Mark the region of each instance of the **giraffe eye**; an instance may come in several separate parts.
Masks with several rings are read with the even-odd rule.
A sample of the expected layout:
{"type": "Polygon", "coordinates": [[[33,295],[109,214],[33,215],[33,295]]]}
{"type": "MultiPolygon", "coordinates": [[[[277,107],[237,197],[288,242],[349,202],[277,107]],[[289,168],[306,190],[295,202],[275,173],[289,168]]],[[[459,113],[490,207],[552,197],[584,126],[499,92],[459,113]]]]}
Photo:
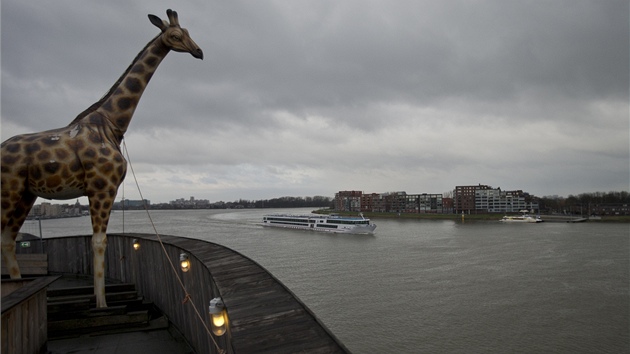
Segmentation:
{"type": "Polygon", "coordinates": [[[181,41],[181,36],[178,34],[174,34],[171,36],[172,40],[177,41],[181,41]]]}

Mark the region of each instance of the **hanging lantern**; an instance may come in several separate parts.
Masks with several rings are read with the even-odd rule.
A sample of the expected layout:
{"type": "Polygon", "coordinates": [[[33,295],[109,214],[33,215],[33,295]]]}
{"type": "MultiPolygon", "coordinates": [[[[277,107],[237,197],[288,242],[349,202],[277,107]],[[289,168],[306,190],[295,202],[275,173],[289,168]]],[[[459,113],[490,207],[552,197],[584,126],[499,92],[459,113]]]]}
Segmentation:
{"type": "Polygon", "coordinates": [[[225,308],[224,304],[221,298],[215,298],[210,301],[209,309],[209,313],[211,317],[211,329],[213,333],[217,336],[221,336],[226,333],[227,327],[228,317],[225,308]]]}
{"type": "Polygon", "coordinates": [[[189,259],[188,254],[184,253],[181,253],[180,256],[180,265],[183,272],[188,272],[190,268],[190,263],[189,259]]]}
{"type": "Polygon", "coordinates": [[[133,239],[133,248],[136,252],[140,247],[140,244],[138,239],[133,239]]]}

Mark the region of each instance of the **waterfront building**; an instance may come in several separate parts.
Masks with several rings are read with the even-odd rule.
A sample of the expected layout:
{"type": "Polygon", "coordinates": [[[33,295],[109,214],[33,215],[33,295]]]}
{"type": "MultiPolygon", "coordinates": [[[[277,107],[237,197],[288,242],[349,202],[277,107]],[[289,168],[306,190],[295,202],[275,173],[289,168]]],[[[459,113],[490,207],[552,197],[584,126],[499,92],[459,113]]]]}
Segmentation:
{"type": "Polygon", "coordinates": [[[361,198],[363,193],[360,191],[341,191],[336,193],[334,202],[335,210],[344,211],[350,211],[361,212],[361,198]]]}
{"type": "Polygon", "coordinates": [[[476,193],[477,191],[488,190],[493,189],[487,185],[480,185],[476,185],[456,186],[453,194],[454,200],[454,207],[455,213],[476,213],[476,204],[475,206],[476,193]]]}
{"type": "Polygon", "coordinates": [[[438,213],[449,212],[452,210],[445,211],[443,203],[443,198],[441,194],[408,194],[404,191],[383,193],[372,193],[368,194],[356,191],[341,191],[335,194],[335,209],[339,211],[383,212],[402,213],[438,213]]]}
{"type": "Polygon", "coordinates": [[[124,199],[120,202],[115,202],[112,208],[114,210],[129,210],[134,209],[139,210],[144,209],[146,204],[146,207],[150,207],[151,203],[150,200],[145,199],[141,200],[136,200],[124,199]]]}
{"type": "Polygon", "coordinates": [[[539,204],[536,198],[521,190],[503,191],[499,188],[493,188],[487,185],[480,185],[474,186],[457,186],[454,191],[455,213],[516,213],[522,210],[527,210],[533,212],[539,212],[539,204]]]}

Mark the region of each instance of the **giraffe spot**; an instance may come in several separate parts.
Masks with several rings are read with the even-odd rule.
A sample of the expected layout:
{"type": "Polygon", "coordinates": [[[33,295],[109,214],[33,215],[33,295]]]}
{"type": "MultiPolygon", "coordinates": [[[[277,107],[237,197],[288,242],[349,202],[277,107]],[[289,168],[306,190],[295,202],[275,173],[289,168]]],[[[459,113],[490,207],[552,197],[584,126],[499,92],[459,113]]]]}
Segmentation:
{"type": "Polygon", "coordinates": [[[105,250],[101,248],[100,248],[98,250],[98,254],[102,256],[103,254],[104,256],[105,250]]]}
{"type": "Polygon", "coordinates": [[[91,158],[95,158],[97,154],[95,150],[92,148],[87,148],[83,153],[86,157],[91,158]]]}
{"type": "Polygon", "coordinates": [[[5,210],[10,208],[11,204],[11,203],[5,200],[4,200],[0,203],[0,207],[1,205],[2,209],[6,209],[5,210]]]}
{"type": "Polygon", "coordinates": [[[112,208],[111,207],[111,203],[109,201],[105,201],[104,203],[103,201],[103,208],[108,209],[112,208]]]}
{"type": "Polygon", "coordinates": [[[106,211],[102,211],[100,215],[103,220],[107,220],[108,218],[108,212],[106,211]]]}
{"type": "Polygon", "coordinates": [[[81,169],[81,165],[79,161],[80,160],[74,160],[69,166],[70,171],[75,172],[81,169]]]}
{"type": "Polygon", "coordinates": [[[67,150],[61,149],[55,149],[54,152],[57,159],[64,160],[68,157],[69,154],[67,150]]]}
{"type": "Polygon", "coordinates": [[[62,181],[60,176],[59,175],[55,175],[50,177],[46,180],[46,185],[50,188],[54,188],[60,185],[62,181]]]}
{"type": "MultiPolygon", "coordinates": [[[[98,271],[95,275],[95,277],[100,278],[104,277],[103,276],[103,272],[102,271],[98,271]]],[[[99,253],[101,253],[100,251],[99,253]]]]}
{"type": "Polygon", "coordinates": [[[70,140],[67,142],[67,146],[74,151],[76,151],[80,150],[84,148],[84,143],[82,140],[76,139],[72,139],[74,140],[70,140]]]}
{"type": "Polygon", "coordinates": [[[41,150],[41,146],[40,145],[36,143],[34,143],[26,145],[26,151],[28,154],[32,154],[37,152],[41,150]]]}
{"type": "Polygon", "coordinates": [[[100,153],[105,156],[107,156],[111,155],[112,151],[109,147],[103,147],[100,149],[100,153]]]}
{"type": "Polygon", "coordinates": [[[142,62],[146,63],[149,67],[153,67],[157,64],[158,60],[159,59],[155,56],[151,56],[147,58],[142,62]]]}
{"type": "Polygon", "coordinates": [[[99,125],[104,125],[104,119],[101,115],[97,114],[93,114],[88,117],[88,120],[90,124],[99,125]]]}
{"type": "Polygon", "coordinates": [[[102,164],[100,171],[105,174],[109,175],[114,169],[114,165],[110,162],[109,162],[102,164]]]}
{"type": "Polygon", "coordinates": [[[125,115],[121,117],[119,117],[116,121],[116,125],[119,127],[123,127],[127,125],[130,119],[131,118],[125,115]]]}
{"type": "Polygon", "coordinates": [[[68,167],[69,166],[63,166],[63,167],[60,173],[63,178],[67,180],[70,179],[70,178],[72,175],[69,170],[68,167]]]}
{"type": "Polygon", "coordinates": [[[96,190],[100,190],[104,189],[107,184],[107,181],[104,179],[100,177],[93,179],[92,184],[95,188],[96,190]]]}
{"type": "Polygon", "coordinates": [[[101,143],[102,142],[101,138],[99,134],[95,132],[91,132],[93,133],[89,134],[89,139],[92,143],[97,144],[101,143]]]}
{"type": "Polygon", "coordinates": [[[134,77],[130,77],[126,79],[125,83],[125,87],[132,93],[138,93],[143,90],[142,89],[142,82],[138,79],[134,77]]]}
{"type": "Polygon", "coordinates": [[[50,158],[51,154],[49,151],[43,150],[37,154],[37,158],[40,160],[48,160],[50,158]]]}
{"type": "Polygon", "coordinates": [[[21,144],[13,143],[12,144],[8,144],[2,147],[5,148],[8,152],[12,153],[16,153],[20,151],[21,144]]]}
{"type": "Polygon", "coordinates": [[[117,101],[117,105],[120,110],[125,110],[129,109],[132,105],[132,99],[128,97],[122,97],[117,101]]]}
{"type": "Polygon", "coordinates": [[[21,275],[19,269],[16,267],[12,267],[10,271],[10,277],[14,279],[16,278],[20,278],[21,275]]]}
{"type": "Polygon", "coordinates": [[[3,162],[1,166],[0,164],[0,171],[3,173],[8,173],[10,171],[9,167],[6,166],[6,163],[3,162]]]}
{"type": "Polygon", "coordinates": [[[114,188],[110,188],[108,192],[109,196],[109,197],[114,198],[116,195],[117,190],[114,188]]]}
{"type": "Polygon", "coordinates": [[[20,157],[16,155],[4,155],[6,156],[2,156],[2,163],[6,165],[12,165],[19,161],[20,157]]]}
{"type": "Polygon", "coordinates": [[[145,76],[145,82],[148,82],[152,77],[153,76],[153,72],[148,72],[145,76]]]}
{"type": "Polygon", "coordinates": [[[102,106],[102,108],[109,112],[112,112],[113,110],[112,104],[111,101],[107,100],[102,106]]]}
{"type": "Polygon", "coordinates": [[[60,167],[60,164],[57,162],[51,161],[45,164],[44,165],[44,170],[49,173],[53,174],[57,172],[60,167]]]}
{"type": "Polygon", "coordinates": [[[136,74],[140,73],[144,73],[145,71],[145,69],[143,65],[134,65],[131,71],[129,72],[133,73],[137,73],[136,74]]]}

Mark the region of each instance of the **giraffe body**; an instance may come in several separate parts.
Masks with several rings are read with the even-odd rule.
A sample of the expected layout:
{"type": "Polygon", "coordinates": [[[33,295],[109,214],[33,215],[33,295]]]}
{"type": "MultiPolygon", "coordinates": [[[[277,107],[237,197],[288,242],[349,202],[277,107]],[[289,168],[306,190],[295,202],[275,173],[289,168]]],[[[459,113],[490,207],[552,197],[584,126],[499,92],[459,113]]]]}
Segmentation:
{"type": "Polygon", "coordinates": [[[21,277],[15,254],[15,239],[37,197],[49,199],[71,199],[83,196],[88,196],[93,232],[92,240],[95,293],[98,307],[106,307],[104,288],[105,254],[107,243],[106,232],[110,214],[118,189],[126,174],[126,162],[120,150],[120,144],[143,92],[153,74],[162,60],[170,50],[190,53],[196,58],[203,59],[203,53],[189,36],[187,31],[179,26],[177,12],[167,10],[170,22],[160,20],[157,16],[149,15],[151,22],[163,32],[149,42],[105,96],[76,117],[68,126],[43,132],[14,136],[1,144],[1,242],[2,256],[13,279],[21,277]]]}

